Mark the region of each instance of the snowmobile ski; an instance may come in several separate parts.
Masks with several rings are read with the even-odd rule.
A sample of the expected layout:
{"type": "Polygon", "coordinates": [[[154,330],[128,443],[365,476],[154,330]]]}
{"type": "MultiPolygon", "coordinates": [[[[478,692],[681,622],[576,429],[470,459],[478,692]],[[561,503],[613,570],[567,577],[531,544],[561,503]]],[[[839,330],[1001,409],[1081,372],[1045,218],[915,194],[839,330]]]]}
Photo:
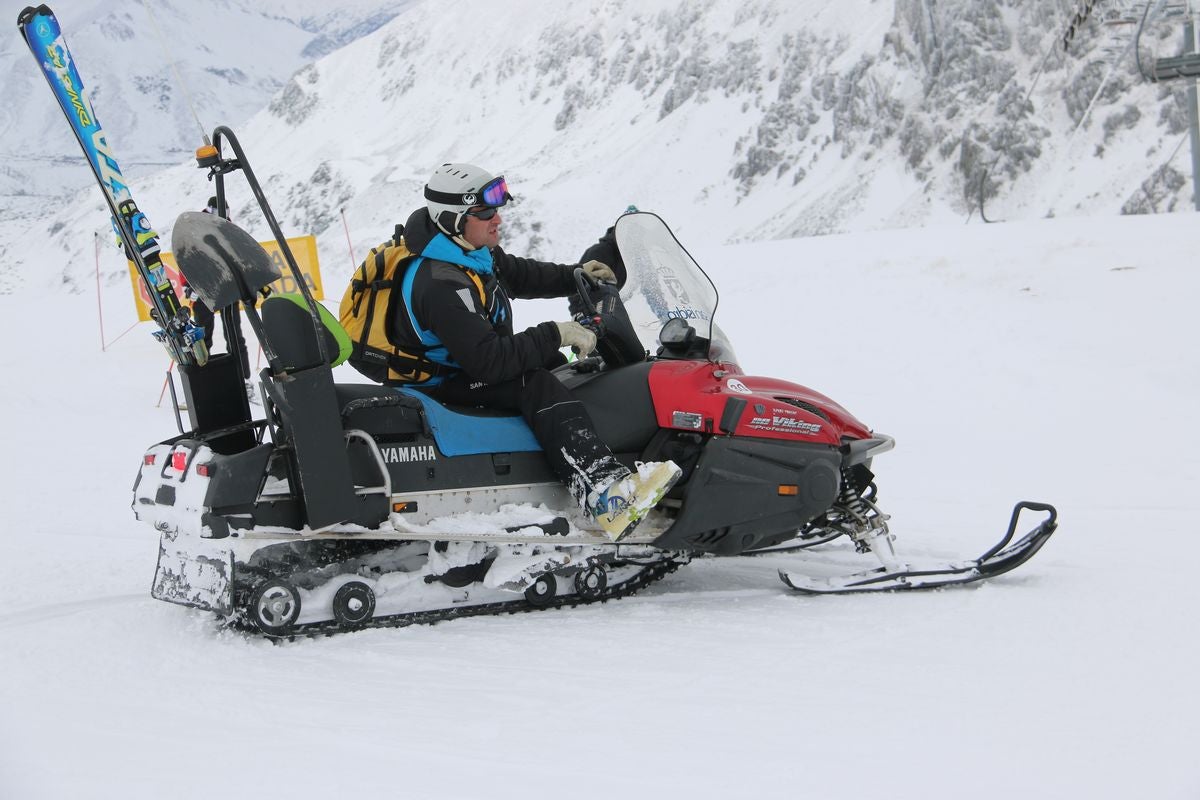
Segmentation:
{"type": "Polygon", "coordinates": [[[1023,501],[1015,506],[1007,532],[1001,541],[977,559],[924,569],[908,568],[897,570],[884,567],[837,577],[813,577],[783,570],[779,571],[780,579],[792,589],[805,594],[837,594],[925,589],[972,583],[999,575],[1016,568],[1032,557],[1050,537],[1057,527],[1057,513],[1052,505],[1023,501]],[[1047,518],[1014,544],[1010,545],[1016,530],[1022,510],[1046,512],[1047,518]]]}
{"type": "Polygon", "coordinates": [[[18,16],[18,26],[32,54],[38,61],[103,193],[113,219],[113,224],[128,257],[133,262],[148,291],[152,316],[161,328],[154,334],[176,363],[204,365],[208,357],[203,330],[193,322],[188,311],[180,302],[161,261],[158,239],[147,218],[138,208],[95,113],[56,17],[48,6],[26,7],[18,16]]]}

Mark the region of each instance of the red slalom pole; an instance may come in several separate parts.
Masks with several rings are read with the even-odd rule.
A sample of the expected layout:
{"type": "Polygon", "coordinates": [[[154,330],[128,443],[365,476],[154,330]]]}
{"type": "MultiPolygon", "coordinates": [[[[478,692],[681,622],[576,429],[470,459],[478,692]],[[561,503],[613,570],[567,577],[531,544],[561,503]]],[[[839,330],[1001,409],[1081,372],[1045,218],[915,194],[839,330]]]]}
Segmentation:
{"type": "Polygon", "coordinates": [[[160,407],[168,386],[168,382],[170,382],[172,378],[172,374],[174,363],[172,359],[169,364],[158,402],[156,408],[160,407]]]}
{"type": "Polygon", "coordinates": [[[340,211],[343,222],[345,233],[347,240],[349,252],[352,263],[352,269],[357,268],[357,261],[354,254],[352,243],[344,209],[345,208],[341,208],[340,211]]]}
{"type": "Polygon", "coordinates": [[[101,290],[99,254],[100,253],[99,234],[94,232],[95,273],[97,292],[97,298],[100,336],[102,352],[106,352],[106,339],[104,331],[101,290]]]}

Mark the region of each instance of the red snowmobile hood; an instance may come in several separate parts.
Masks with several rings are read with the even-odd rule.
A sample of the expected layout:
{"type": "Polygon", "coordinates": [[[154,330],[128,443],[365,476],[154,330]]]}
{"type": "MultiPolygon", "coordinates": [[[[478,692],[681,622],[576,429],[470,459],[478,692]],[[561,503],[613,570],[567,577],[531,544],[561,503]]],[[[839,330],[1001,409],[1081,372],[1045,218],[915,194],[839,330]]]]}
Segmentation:
{"type": "Polygon", "coordinates": [[[871,430],[833,400],[804,386],[772,378],[746,375],[734,364],[688,361],[658,361],[649,372],[649,384],[658,423],[661,427],[707,433],[797,441],[838,446],[846,439],[865,439],[871,436],[871,430]]]}

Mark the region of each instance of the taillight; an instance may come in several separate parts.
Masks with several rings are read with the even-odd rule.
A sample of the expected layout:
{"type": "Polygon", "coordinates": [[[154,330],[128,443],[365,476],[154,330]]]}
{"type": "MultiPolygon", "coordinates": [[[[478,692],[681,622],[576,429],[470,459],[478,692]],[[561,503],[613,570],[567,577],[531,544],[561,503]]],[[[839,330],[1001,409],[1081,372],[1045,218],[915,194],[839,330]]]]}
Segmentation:
{"type": "Polygon", "coordinates": [[[156,460],[155,454],[149,453],[144,455],[143,464],[149,466],[155,464],[156,460]]]}
{"type": "Polygon", "coordinates": [[[171,457],[171,465],[173,469],[181,472],[185,470],[187,463],[187,452],[173,451],[171,457]]]}
{"type": "Polygon", "coordinates": [[[195,472],[199,475],[206,478],[211,476],[214,470],[213,466],[208,463],[197,465],[195,472]]]}

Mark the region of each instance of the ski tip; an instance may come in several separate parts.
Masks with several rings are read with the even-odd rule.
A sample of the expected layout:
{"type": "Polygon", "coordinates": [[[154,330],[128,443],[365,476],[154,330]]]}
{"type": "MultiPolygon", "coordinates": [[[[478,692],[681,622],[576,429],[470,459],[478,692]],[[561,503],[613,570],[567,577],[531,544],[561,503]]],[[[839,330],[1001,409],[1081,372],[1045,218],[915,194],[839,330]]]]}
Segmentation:
{"type": "Polygon", "coordinates": [[[1039,512],[1047,514],[1049,524],[1056,526],[1058,514],[1056,508],[1052,505],[1047,503],[1031,501],[1020,501],[1014,507],[1014,516],[1018,516],[1022,510],[1027,510],[1035,512],[1039,512]]]}
{"type": "Polygon", "coordinates": [[[48,16],[53,16],[53,13],[49,7],[43,4],[38,6],[28,6],[19,12],[17,22],[19,27],[23,27],[29,24],[35,16],[41,15],[48,16]]]}
{"type": "MultiPolygon", "coordinates": [[[[880,591],[880,588],[873,588],[865,590],[858,587],[848,579],[855,576],[847,576],[847,581],[843,583],[829,578],[818,578],[797,573],[790,573],[780,568],[778,572],[781,581],[796,593],[813,596],[854,593],[864,591],[880,591]]],[[[904,588],[901,586],[890,586],[889,589],[904,588]]]]}
{"type": "Polygon", "coordinates": [[[816,580],[810,577],[788,572],[783,569],[779,569],[778,574],[781,581],[790,588],[799,593],[813,595],[829,593],[834,590],[832,586],[828,584],[822,588],[816,580]]]}

